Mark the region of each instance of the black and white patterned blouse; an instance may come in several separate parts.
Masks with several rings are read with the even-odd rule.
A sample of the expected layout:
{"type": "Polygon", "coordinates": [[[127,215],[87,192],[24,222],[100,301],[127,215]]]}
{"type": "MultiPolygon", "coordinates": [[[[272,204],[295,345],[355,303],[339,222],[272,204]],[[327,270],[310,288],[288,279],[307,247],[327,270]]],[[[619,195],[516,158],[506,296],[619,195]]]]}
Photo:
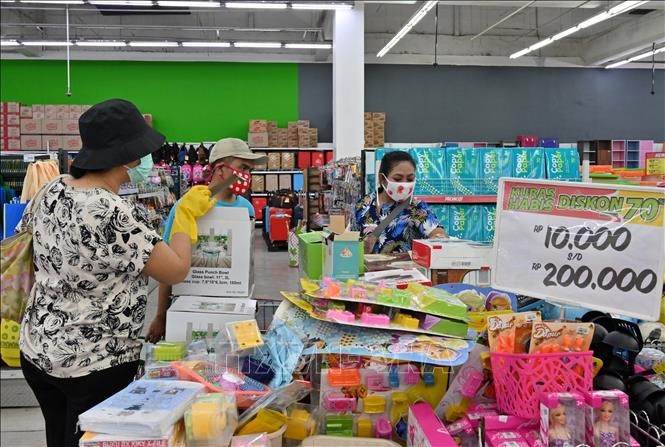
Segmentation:
{"type": "Polygon", "coordinates": [[[35,269],[35,282],[21,326],[20,349],[24,356],[49,375],[63,378],[83,376],[93,372],[139,359],[142,343],[137,339],[144,323],[148,280],[142,271],[154,247],[162,239],[150,227],[143,213],[117,195],[103,189],[79,189],[68,186],[59,181],[49,188],[35,212],[33,227],[33,238],[35,269]]]}

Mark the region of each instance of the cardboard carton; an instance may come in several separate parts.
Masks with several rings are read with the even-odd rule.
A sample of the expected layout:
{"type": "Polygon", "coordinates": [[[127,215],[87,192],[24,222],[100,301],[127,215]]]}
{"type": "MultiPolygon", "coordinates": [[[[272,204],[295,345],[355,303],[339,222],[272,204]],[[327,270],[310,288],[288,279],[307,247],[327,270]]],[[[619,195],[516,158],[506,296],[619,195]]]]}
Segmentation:
{"type": "Polygon", "coordinates": [[[250,147],[268,147],[268,135],[267,131],[259,133],[250,132],[248,135],[248,143],[250,147]]]}
{"type": "Polygon", "coordinates": [[[20,125],[20,134],[29,135],[42,134],[42,121],[34,119],[22,119],[20,125]]]}
{"type": "Polygon", "coordinates": [[[281,169],[284,170],[291,170],[295,169],[296,158],[294,153],[290,152],[284,152],[282,153],[281,154],[281,169]]]}
{"type": "Polygon", "coordinates": [[[20,122],[21,120],[19,115],[17,114],[3,114],[1,118],[2,123],[1,124],[6,127],[20,127],[20,122]]]}
{"type": "Polygon", "coordinates": [[[271,130],[275,130],[279,128],[278,127],[277,121],[272,120],[268,120],[270,121],[267,121],[267,126],[269,133],[271,130]]]}
{"type": "Polygon", "coordinates": [[[299,262],[300,276],[315,280],[321,280],[323,268],[323,245],[322,240],[323,232],[312,232],[308,233],[303,233],[298,236],[299,240],[299,262]]]}
{"type": "MultiPolygon", "coordinates": [[[[264,170],[268,167],[267,166],[265,159],[264,160],[264,161],[260,163],[256,163],[254,169],[257,170],[264,170]]],[[[258,155],[263,155],[261,156],[267,157],[267,153],[258,151],[253,152],[258,155]]]]}
{"type": "Polygon", "coordinates": [[[21,132],[20,128],[11,126],[13,127],[0,127],[1,130],[0,135],[2,135],[2,137],[7,138],[20,139],[22,133],[21,132]]]}
{"type": "Polygon", "coordinates": [[[296,121],[289,121],[287,125],[288,129],[297,129],[298,125],[298,122],[296,121]]]}
{"type": "Polygon", "coordinates": [[[249,123],[249,132],[252,133],[264,133],[268,132],[268,121],[264,120],[250,120],[249,123]]]}
{"type": "Polygon", "coordinates": [[[2,114],[13,115],[20,115],[20,111],[21,105],[19,102],[3,102],[1,103],[0,104],[0,111],[2,114]]]}
{"type": "Polygon", "coordinates": [[[280,170],[281,168],[281,154],[277,152],[272,152],[268,154],[267,165],[268,170],[280,170]]]}
{"type": "Polygon", "coordinates": [[[182,282],[173,286],[173,292],[174,296],[187,295],[226,297],[249,297],[254,281],[254,276],[252,255],[253,249],[252,226],[250,222],[248,210],[244,208],[213,207],[208,213],[197,222],[199,235],[197,243],[192,246],[192,265],[186,279],[182,282]]]}
{"type": "Polygon", "coordinates": [[[362,272],[364,264],[359,232],[347,231],[345,216],[341,215],[330,215],[330,224],[322,236],[324,261],[323,262],[323,274],[340,280],[357,279],[362,272]]]}
{"type": "Polygon", "coordinates": [[[278,183],[279,181],[279,189],[292,189],[292,176],[289,174],[281,174],[280,173],[278,183]]]}
{"type": "Polygon", "coordinates": [[[279,189],[279,180],[278,175],[274,174],[270,174],[265,176],[265,190],[268,192],[275,191],[279,189]]]}
{"type": "Polygon", "coordinates": [[[55,119],[62,120],[70,119],[69,118],[69,112],[58,111],[55,115],[55,119]]]}
{"type": "Polygon", "coordinates": [[[202,339],[210,336],[215,337],[220,331],[225,332],[227,323],[254,319],[256,311],[256,300],[241,298],[231,298],[221,299],[217,297],[193,296],[180,296],[170,307],[167,312],[166,327],[166,339],[170,341],[182,341],[202,339]]]}
{"type": "MultiPolygon", "coordinates": [[[[67,119],[72,120],[76,120],[78,123],[79,117],[80,119],[81,113],[80,112],[70,112],[67,119]]],[[[145,115],[144,116],[145,118],[145,115]]]]}
{"type": "Polygon", "coordinates": [[[263,175],[252,175],[251,184],[251,188],[253,192],[258,193],[263,193],[265,190],[265,176],[263,175]]]}
{"type": "Polygon", "coordinates": [[[79,125],[78,120],[74,120],[68,119],[67,120],[63,120],[62,125],[62,133],[66,135],[78,135],[79,133],[79,125]]]}
{"type": "Polygon", "coordinates": [[[82,112],[82,106],[80,105],[69,105],[68,107],[69,113],[74,113],[81,114],[82,112]]]}
{"type": "Polygon", "coordinates": [[[31,106],[21,106],[20,109],[20,117],[23,118],[32,118],[32,115],[33,111],[31,106]]]}
{"type": "Polygon", "coordinates": [[[370,120],[371,122],[372,116],[372,112],[364,112],[364,120],[366,121],[370,120]]]}
{"type": "Polygon", "coordinates": [[[32,119],[37,119],[41,120],[45,119],[45,115],[43,111],[35,111],[33,108],[32,119]]]}
{"type": "Polygon", "coordinates": [[[69,105],[56,105],[56,112],[59,114],[68,114],[69,112],[69,105]]]}
{"type": "Polygon", "coordinates": [[[310,122],[307,120],[298,120],[297,123],[297,128],[309,128],[310,126],[310,122]]]}
{"type": "MultiPolygon", "coordinates": [[[[5,137],[2,139],[3,143],[3,149],[1,150],[13,151],[17,151],[21,150],[21,139],[19,138],[9,138],[5,137]]],[[[35,137],[37,137],[41,139],[40,135],[35,137]]]]}
{"type": "Polygon", "coordinates": [[[385,113],[381,112],[373,112],[372,115],[372,120],[375,121],[380,121],[385,122],[386,118],[386,117],[385,113]]]}
{"type": "Polygon", "coordinates": [[[45,112],[44,105],[42,104],[33,104],[32,107],[33,114],[36,112],[43,113],[45,112]]]}
{"type": "Polygon", "coordinates": [[[318,146],[318,129],[316,128],[310,128],[310,132],[309,147],[313,147],[314,148],[318,146]]]}
{"type": "Polygon", "coordinates": [[[62,134],[63,128],[63,124],[62,120],[56,120],[46,119],[43,121],[42,132],[45,134],[62,134]]]}
{"type": "Polygon", "coordinates": [[[91,105],[81,105],[81,112],[83,113],[92,107],[91,105]]]}
{"type": "MultiPolygon", "coordinates": [[[[42,143],[42,137],[39,135],[24,135],[26,136],[21,136],[20,141],[20,150],[29,151],[43,150],[42,143]]],[[[9,150],[15,150],[14,148],[9,150]]]]}
{"type": "Polygon", "coordinates": [[[65,135],[61,138],[63,139],[63,143],[62,148],[68,151],[74,151],[82,149],[82,143],[80,135],[65,135]]]}
{"type": "Polygon", "coordinates": [[[63,135],[42,135],[42,141],[43,149],[55,150],[63,148],[63,135]]]}
{"type": "Polygon", "coordinates": [[[48,115],[54,115],[58,113],[58,106],[56,105],[48,104],[44,106],[44,113],[48,115]]]}

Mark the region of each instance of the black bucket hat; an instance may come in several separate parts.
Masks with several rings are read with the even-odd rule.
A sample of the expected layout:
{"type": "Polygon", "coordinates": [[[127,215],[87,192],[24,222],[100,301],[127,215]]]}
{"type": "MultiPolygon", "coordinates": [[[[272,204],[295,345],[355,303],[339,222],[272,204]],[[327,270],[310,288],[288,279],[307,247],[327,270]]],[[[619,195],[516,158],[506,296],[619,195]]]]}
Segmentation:
{"type": "Polygon", "coordinates": [[[97,104],[88,109],[79,119],[79,128],[82,141],[82,148],[72,163],[73,167],[86,170],[102,170],[124,165],[137,160],[158,150],[164,143],[165,137],[147,124],[137,107],[131,102],[120,99],[112,99],[97,104]]]}

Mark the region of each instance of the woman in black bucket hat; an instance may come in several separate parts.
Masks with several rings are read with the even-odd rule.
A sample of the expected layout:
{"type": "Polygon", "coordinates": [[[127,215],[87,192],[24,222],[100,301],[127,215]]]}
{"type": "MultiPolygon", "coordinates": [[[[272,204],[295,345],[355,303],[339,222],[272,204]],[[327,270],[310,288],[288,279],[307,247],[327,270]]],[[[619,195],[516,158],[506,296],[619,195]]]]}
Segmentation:
{"type": "Polygon", "coordinates": [[[20,345],[22,370],[39,403],[45,419],[48,447],[76,447],[81,434],[77,429],[78,415],[127,386],[135,376],[142,345],[138,338],[143,325],[148,292],[148,276],[164,283],[174,284],[183,280],[189,271],[191,256],[191,234],[195,233],[196,220],[212,207],[209,190],[205,187],[192,188],[181,200],[180,224],[168,247],[150,226],[142,213],[118,195],[121,183],[144,181],[152,167],[152,154],[164,143],[164,137],[147,125],[137,107],[125,100],[113,99],[95,105],[83,114],[79,120],[82,148],[72,165],[71,176],[51,183],[35,209],[32,219],[35,274],[35,281],[21,326],[20,345]]]}

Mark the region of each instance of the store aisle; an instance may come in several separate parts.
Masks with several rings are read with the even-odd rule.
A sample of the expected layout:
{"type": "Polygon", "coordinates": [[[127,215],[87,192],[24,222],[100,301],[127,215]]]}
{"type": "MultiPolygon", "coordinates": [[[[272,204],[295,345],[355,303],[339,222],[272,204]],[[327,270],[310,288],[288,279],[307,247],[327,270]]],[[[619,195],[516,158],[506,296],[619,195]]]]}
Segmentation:
{"type": "MultiPolygon", "coordinates": [[[[272,318],[272,314],[277,303],[264,301],[281,300],[280,290],[295,290],[298,286],[298,269],[288,267],[288,256],[286,251],[269,252],[261,235],[261,229],[257,228],[254,237],[255,287],[254,297],[260,300],[257,319],[262,326],[267,326],[272,318]]],[[[45,447],[44,421],[39,408],[3,408],[1,412],[0,425],[0,445],[10,447],[45,447]]],[[[156,309],[156,293],[152,293],[146,314],[146,323],[144,331],[146,331],[156,309]]]]}

